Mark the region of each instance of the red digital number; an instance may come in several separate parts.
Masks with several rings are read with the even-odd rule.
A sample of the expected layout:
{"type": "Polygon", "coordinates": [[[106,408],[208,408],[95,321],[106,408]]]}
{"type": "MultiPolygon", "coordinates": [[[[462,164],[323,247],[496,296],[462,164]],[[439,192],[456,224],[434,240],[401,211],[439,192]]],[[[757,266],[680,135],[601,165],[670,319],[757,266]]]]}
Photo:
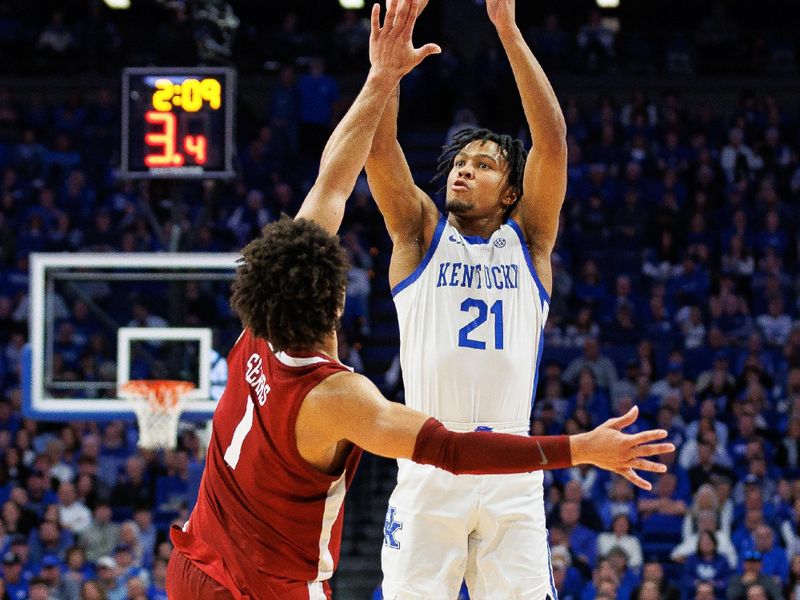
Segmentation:
{"type": "Polygon", "coordinates": [[[184,156],[176,152],[177,122],[176,116],[170,112],[148,111],[145,115],[146,121],[153,125],[162,127],[160,132],[153,132],[145,134],[145,143],[155,149],[160,147],[161,152],[146,154],[144,158],[145,165],[149,167],[176,167],[184,165],[184,156]]]}
{"type": "Polygon", "coordinates": [[[201,165],[205,164],[207,160],[207,138],[202,135],[187,135],[184,139],[184,149],[187,154],[194,157],[196,164],[201,165]]]}

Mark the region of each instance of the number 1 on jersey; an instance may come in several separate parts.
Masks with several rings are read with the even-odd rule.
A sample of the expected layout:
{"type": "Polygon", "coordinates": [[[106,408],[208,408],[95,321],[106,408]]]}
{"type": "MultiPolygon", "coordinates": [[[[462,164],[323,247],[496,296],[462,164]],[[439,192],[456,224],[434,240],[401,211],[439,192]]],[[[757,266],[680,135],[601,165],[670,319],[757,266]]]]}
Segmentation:
{"type": "Polygon", "coordinates": [[[242,446],[246,437],[252,428],[255,404],[248,393],[245,413],[242,419],[237,425],[234,431],[231,442],[224,454],[224,460],[232,469],[236,468],[240,457],[242,446]]]}
{"type": "Polygon", "coordinates": [[[490,311],[494,318],[494,346],[496,350],[502,350],[504,346],[503,315],[503,307],[502,300],[496,300],[490,310],[484,300],[469,298],[462,301],[461,308],[461,312],[471,312],[472,309],[477,309],[478,313],[476,317],[470,322],[459,330],[459,337],[458,346],[463,347],[484,350],[486,349],[486,342],[481,340],[472,339],[468,336],[472,331],[478,328],[486,322],[490,311]]]}

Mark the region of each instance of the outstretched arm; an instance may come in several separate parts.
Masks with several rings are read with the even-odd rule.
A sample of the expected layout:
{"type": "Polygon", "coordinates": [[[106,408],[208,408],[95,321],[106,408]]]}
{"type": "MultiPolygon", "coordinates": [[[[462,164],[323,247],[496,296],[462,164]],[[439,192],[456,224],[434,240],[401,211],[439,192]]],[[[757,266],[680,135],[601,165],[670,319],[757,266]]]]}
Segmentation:
{"type": "Polygon", "coordinates": [[[522,198],[514,216],[519,221],[538,262],[545,267],[545,273],[541,273],[546,287],[550,290],[552,277],[549,265],[550,256],[556,240],[559,216],[566,192],[567,158],[566,125],[557,97],[542,68],[525,41],[515,21],[515,0],[486,0],[488,14],[497,31],[510,63],[521,98],[533,145],[525,167],[522,198]]]}
{"type": "Polygon", "coordinates": [[[456,433],[446,430],[438,421],[403,405],[387,401],[367,378],[350,373],[340,373],[325,380],[306,397],[297,420],[298,448],[303,456],[317,455],[320,448],[332,448],[345,439],[373,453],[390,458],[404,458],[436,466],[457,474],[499,474],[563,468],[579,464],[592,464],[621,475],[639,487],[650,490],[650,484],[635,471],[665,472],[665,465],[651,461],[647,457],[674,451],[674,445],[667,443],[650,443],[665,438],[667,431],[652,430],[635,434],[625,434],[620,431],[635,422],[639,411],[635,407],[625,415],[608,421],[591,432],[569,436],[545,436],[529,437],[487,432],[456,433]]]}
{"type": "Polygon", "coordinates": [[[343,216],[345,203],[352,192],[358,175],[365,164],[369,148],[377,126],[376,114],[381,114],[391,93],[397,86],[401,78],[429,55],[440,52],[438,46],[430,44],[414,50],[411,40],[420,0],[400,0],[387,11],[383,28],[380,24],[380,5],[373,5],[371,20],[370,53],[371,68],[364,86],[350,109],[334,131],[324,149],[316,182],[306,197],[296,217],[315,220],[331,233],[337,233],[343,216]]]}
{"type": "MultiPolygon", "coordinates": [[[[438,219],[438,212],[431,198],[415,184],[411,171],[397,139],[397,122],[399,107],[399,85],[393,91],[380,119],[370,150],[366,165],[367,174],[371,191],[386,223],[388,233],[395,244],[411,241],[418,241],[422,238],[426,223],[432,231],[438,219]]],[[[422,12],[428,1],[422,0],[419,5],[418,14],[422,12]]],[[[395,0],[387,0],[387,8],[392,9],[395,0]]]]}

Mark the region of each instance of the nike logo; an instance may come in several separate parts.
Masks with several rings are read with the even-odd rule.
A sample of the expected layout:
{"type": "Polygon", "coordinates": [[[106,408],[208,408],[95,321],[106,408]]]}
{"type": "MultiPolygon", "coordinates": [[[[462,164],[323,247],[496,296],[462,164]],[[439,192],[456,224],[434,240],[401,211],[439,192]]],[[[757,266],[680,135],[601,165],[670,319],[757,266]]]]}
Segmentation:
{"type": "Polygon", "coordinates": [[[541,456],[541,460],[540,465],[547,465],[549,462],[539,442],[537,441],[536,440],[537,447],[539,451],[541,456]]]}

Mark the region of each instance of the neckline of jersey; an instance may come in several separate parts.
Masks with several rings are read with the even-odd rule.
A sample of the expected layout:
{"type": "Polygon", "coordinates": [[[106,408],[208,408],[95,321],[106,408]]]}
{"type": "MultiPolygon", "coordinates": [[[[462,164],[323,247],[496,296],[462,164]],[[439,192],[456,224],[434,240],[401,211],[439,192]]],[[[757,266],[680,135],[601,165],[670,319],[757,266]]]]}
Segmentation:
{"type": "Polygon", "coordinates": [[[483,238],[485,237],[474,235],[476,236],[465,235],[462,233],[452,224],[451,224],[448,219],[447,224],[455,230],[461,237],[465,242],[471,245],[482,245],[489,244],[492,238],[496,233],[502,229],[502,227],[508,224],[508,221],[503,222],[489,237],[483,238]]]}
{"type": "Polygon", "coordinates": [[[286,366],[299,368],[323,363],[329,363],[339,365],[344,367],[354,373],[354,369],[338,360],[323,353],[302,353],[296,356],[290,355],[284,351],[275,351],[269,343],[269,348],[277,360],[286,366]]]}

